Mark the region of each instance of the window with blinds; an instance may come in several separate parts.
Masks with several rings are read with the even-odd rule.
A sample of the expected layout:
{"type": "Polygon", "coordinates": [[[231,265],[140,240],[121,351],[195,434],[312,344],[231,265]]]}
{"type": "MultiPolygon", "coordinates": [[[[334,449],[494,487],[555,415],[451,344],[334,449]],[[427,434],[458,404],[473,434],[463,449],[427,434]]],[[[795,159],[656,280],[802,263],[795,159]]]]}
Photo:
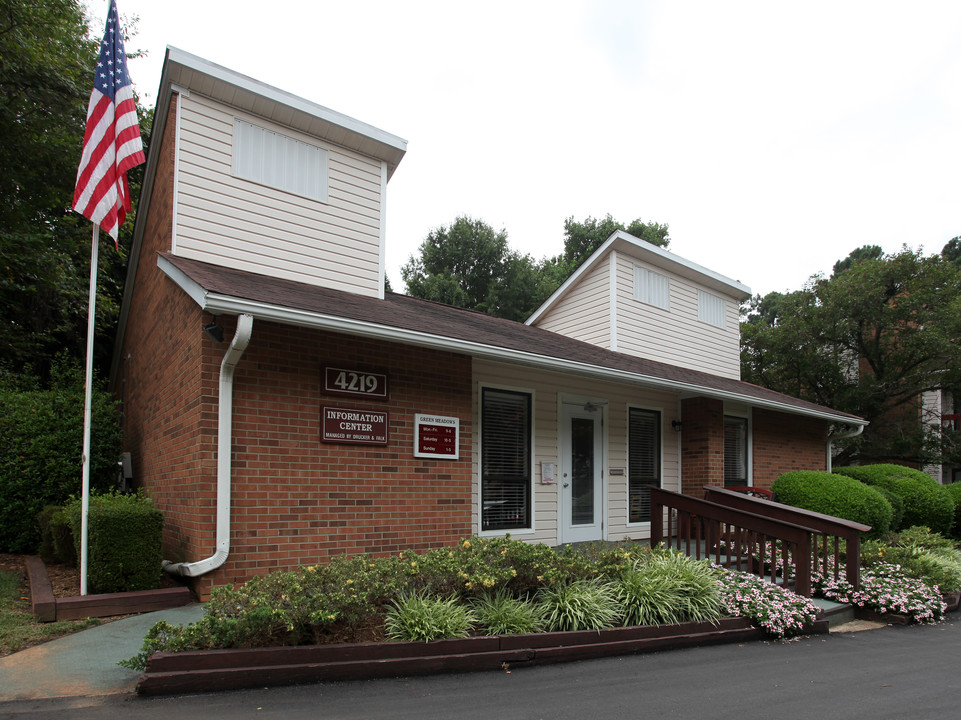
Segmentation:
{"type": "Polygon", "coordinates": [[[670,291],[669,277],[636,265],[634,269],[635,291],[635,300],[666,310],[670,309],[669,295],[670,291]]]}
{"type": "Polygon", "coordinates": [[[650,522],[650,488],[661,486],[661,412],[630,407],[629,414],[628,443],[629,479],[629,513],[628,521],[632,523],[650,522]]]}
{"type": "Polygon", "coordinates": [[[740,417],[724,416],[724,487],[735,486],[743,486],[748,484],[748,464],[747,455],[748,419],[740,417]]]}
{"type": "Polygon", "coordinates": [[[484,387],[482,391],[481,424],[481,472],[482,530],[522,529],[531,527],[531,394],[484,387]]]}
{"type": "Polygon", "coordinates": [[[233,157],[233,174],[238,177],[325,203],[328,198],[328,155],[326,150],[246,122],[236,118],[235,127],[233,157]]]}

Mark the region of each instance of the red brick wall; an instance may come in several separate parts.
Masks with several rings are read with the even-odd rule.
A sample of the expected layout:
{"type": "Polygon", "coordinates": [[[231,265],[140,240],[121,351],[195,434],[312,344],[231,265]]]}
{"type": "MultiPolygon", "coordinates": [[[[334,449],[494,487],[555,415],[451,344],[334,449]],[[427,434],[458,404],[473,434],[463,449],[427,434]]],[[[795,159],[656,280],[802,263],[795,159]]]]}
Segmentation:
{"type": "MultiPolygon", "coordinates": [[[[752,419],[753,485],[768,488],[780,474],[794,470],[826,470],[827,423],[821,420],[754,408],[752,419]]],[[[722,401],[703,398],[693,398],[682,401],[682,493],[703,497],[702,485],[707,484],[723,485],[723,405],[722,401]]]]}
{"type": "Polygon", "coordinates": [[[707,484],[723,484],[723,402],[716,400],[701,397],[682,400],[682,468],[681,491],[685,494],[703,498],[702,485],[707,484]]]}
{"type": "MultiPolygon", "coordinates": [[[[472,470],[471,361],[469,357],[255,321],[250,345],[238,366],[235,377],[233,469],[233,526],[231,554],[224,567],[208,575],[200,587],[237,581],[272,570],[322,562],[337,554],[383,553],[448,545],[472,533],[472,470]],[[327,406],[389,412],[389,437],[387,447],[321,443],[321,408],[327,406]],[[413,458],[413,415],[418,411],[460,418],[460,460],[438,460],[413,458]],[[387,374],[391,398],[386,402],[325,395],[322,391],[322,370],[327,365],[387,374]]],[[[211,503],[204,540],[211,554],[214,544],[214,509],[211,503]]]]}
{"type": "Polygon", "coordinates": [[[795,470],[826,470],[827,423],[821,420],[755,408],[753,415],[753,458],[754,486],[767,487],[782,473],[795,470]]]}
{"type": "Polygon", "coordinates": [[[216,458],[211,429],[216,430],[216,375],[208,368],[201,372],[201,347],[215,344],[202,333],[204,317],[198,306],[176,287],[157,267],[157,252],[170,250],[172,234],[176,96],[172,98],[163,138],[153,140],[162,142],[135,278],[136,291],[131,300],[123,341],[120,370],[116,389],[123,403],[124,448],[131,452],[135,486],[148,487],[158,507],[165,513],[164,556],[172,560],[198,556],[204,551],[195,535],[206,519],[206,507],[215,493],[214,479],[216,458]]]}

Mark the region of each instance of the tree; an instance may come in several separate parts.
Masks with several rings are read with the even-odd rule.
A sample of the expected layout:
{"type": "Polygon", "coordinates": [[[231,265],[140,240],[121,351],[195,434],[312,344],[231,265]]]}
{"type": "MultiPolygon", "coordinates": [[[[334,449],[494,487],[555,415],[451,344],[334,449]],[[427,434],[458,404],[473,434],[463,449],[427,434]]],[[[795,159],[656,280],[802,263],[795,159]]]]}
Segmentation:
{"type": "MultiPolygon", "coordinates": [[[[49,0],[40,4],[0,0],[0,169],[0,314],[0,366],[17,373],[26,367],[48,381],[54,357],[63,352],[79,365],[85,354],[91,223],[70,210],[99,42],[91,38],[83,6],[79,0],[49,0]]],[[[130,212],[121,236],[122,253],[100,253],[97,306],[96,365],[103,370],[108,366],[126,266],[125,254],[135,214],[130,212]]],[[[132,198],[137,199],[143,171],[142,166],[129,173],[132,198]]],[[[149,127],[150,116],[140,108],[141,121],[149,127]]]]}
{"type": "Polygon", "coordinates": [[[896,461],[923,464],[942,460],[949,451],[937,428],[932,429],[921,422],[919,403],[922,392],[961,385],[961,270],[937,255],[928,257],[905,247],[900,252],[879,257],[865,253],[829,278],[814,276],[801,291],[752,298],[742,329],[742,379],[863,417],[870,422],[861,438],[845,450],[840,462],[896,461]]]}
{"type": "Polygon", "coordinates": [[[942,248],[941,253],[942,257],[946,260],[961,268],[961,235],[953,238],[942,248]]]}
{"type": "Polygon", "coordinates": [[[483,221],[461,216],[449,226],[442,226],[431,231],[421,245],[419,258],[412,256],[400,270],[409,295],[455,306],[473,309],[493,315],[516,320],[525,320],[531,309],[533,293],[537,285],[534,264],[528,256],[519,254],[509,248],[505,230],[497,231],[483,221]]]}
{"type": "Polygon", "coordinates": [[[875,245],[866,245],[855,249],[844,259],[836,262],[833,267],[832,277],[836,277],[853,266],[864,260],[875,260],[883,257],[884,253],[883,249],[879,246],[875,245]]]}

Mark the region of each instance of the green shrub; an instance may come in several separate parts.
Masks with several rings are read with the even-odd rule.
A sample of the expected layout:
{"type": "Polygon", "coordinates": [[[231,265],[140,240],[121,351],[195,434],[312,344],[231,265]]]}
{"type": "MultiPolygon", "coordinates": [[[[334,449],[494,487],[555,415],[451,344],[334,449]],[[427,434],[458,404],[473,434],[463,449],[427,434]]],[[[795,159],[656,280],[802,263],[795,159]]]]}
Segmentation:
{"type": "Polygon", "coordinates": [[[544,627],[543,606],[532,603],[525,599],[515,598],[502,589],[495,593],[491,593],[475,598],[471,605],[477,620],[477,625],[489,635],[498,635],[532,633],[541,632],[544,627]]]}
{"type": "MultiPolygon", "coordinates": [[[[88,586],[91,592],[104,593],[152,589],[159,586],[162,574],[162,540],[163,516],[148,497],[141,494],[104,493],[91,495],[89,502],[88,525],[88,565],[87,572],[88,586]]],[[[77,558],[80,553],[81,533],[81,500],[74,500],[65,509],[73,533],[77,558]]]]}
{"type": "MultiPolygon", "coordinates": [[[[0,390],[0,552],[34,553],[41,542],[37,518],[44,506],[65,504],[72,494],[80,494],[82,482],[83,410],[84,394],[82,383],[52,390],[18,392],[5,389],[0,390]]],[[[115,483],[121,446],[121,435],[115,401],[107,392],[94,391],[92,404],[90,483],[92,489],[107,489],[115,483]]]]}
{"type": "Polygon", "coordinates": [[[945,488],[951,497],[954,503],[954,514],[951,535],[956,538],[961,538],[961,482],[956,482],[945,486],[945,488]]]}
{"type": "Polygon", "coordinates": [[[858,467],[837,468],[834,472],[857,480],[868,485],[886,489],[900,497],[904,503],[904,515],[900,526],[892,527],[896,530],[913,526],[926,526],[937,532],[949,533],[953,523],[954,513],[954,504],[948,491],[925,473],[908,467],[891,464],[878,464],[858,467]]]}
{"type": "Polygon", "coordinates": [[[892,508],[892,512],[891,529],[894,530],[903,527],[903,522],[905,510],[904,502],[900,495],[894,493],[886,488],[878,486],[872,486],[888,501],[892,508]]]}
{"type": "Polygon", "coordinates": [[[471,627],[476,620],[474,613],[468,606],[461,604],[456,596],[452,595],[446,598],[431,597],[425,593],[416,592],[403,595],[392,603],[386,614],[385,623],[387,635],[391,640],[410,641],[427,641],[446,638],[461,638],[469,636],[471,627]]]}
{"type": "Polygon", "coordinates": [[[780,475],[771,486],[779,502],[796,507],[830,515],[871,526],[870,536],[874,537],[882,535],[890,529],[893,512],[892,508],[879,491],[844,475],[814,471],[793,471],[780,475]]]}
{"type": "Polygon", "coordinates": [[[899,566],[906,575],[920,580],[930,586],[937,586],[943,593],[961,589],[961,553],[952,541],[923,527],[912,527],[900,533],[889,534],[883,541],[874,541],[863,543],[861,550],[862,565],[867,568],[888,564],[899,566]]]}
{"type": "Polygon", "coordinates": [[[554,631],[585,630],[598,630],[615,626],[620,618],[619,605],[614,587],[611,583],[596,578],[543,587],[537,592],[536,601],[542,605],[547,629],[554,631]]]}
{"type": "Polygon", "coordinates": [[[692,621],[716,621],[719,617],[723,606],[715,572],[708,561],[696,560],[677,552],[653,552],[647,557],[639,560],[615,582],[616,594],[621,605],[621,613],[625,625],[671,624],[692,621]]]}

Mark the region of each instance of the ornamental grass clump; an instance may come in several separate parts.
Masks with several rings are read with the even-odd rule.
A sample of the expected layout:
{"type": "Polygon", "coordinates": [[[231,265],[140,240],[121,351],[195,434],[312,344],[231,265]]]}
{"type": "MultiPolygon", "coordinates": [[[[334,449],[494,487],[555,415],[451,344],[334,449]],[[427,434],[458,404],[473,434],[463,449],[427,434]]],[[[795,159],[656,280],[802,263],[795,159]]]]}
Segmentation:
{"type": "Polygon", "coordinates": [[[395,600],[387,610],[385,618],[385,626],[387,637],[392,640],[403,641],[429,641],[439,639],[468,637],[476,618],[470,607],[461,603],[455,595],[444,598],[435,597],[422,592],[407,593],[395,600]]]}
{"type": "Polygon", "coordinates": [[[533,603],[524,598],[515,598],[504,589],[472,599],[471,607],[476,617],[477,626],[487,635],[500,635],[534,633],[543,631],[545,625],[544,606],[533,603]]]}
{"type": "Polygon", "coordinates": [[[614,586],[610,583],[597,578],[542,587],[536,594],[536,600],[543,608],[546,629],[553,631],[596,630],[617,626],[620,615],[619,606],[614,586]]]}
{"type": "Polygon", "coordinates": [[[677,552],[668,551],[650,553],[644,558],[637,560],[615,583],[615,591],[620,605],[624,625],[654,625],[717,620],[724,608],[713,567],[705,560],[695,560],[677,552]]]}
{"type": "Polygon", "coordinates": [[[774,584],[769,583],[754,575],[744,572],[716,568],[720,574],[717,581],[726,610],[731,616],[745,617],[775,637],[784,637],[802,633],[817,619],[818,609],[810,600],[774,584]]]}
{"type": "Polygon", "coordinates": [[[943,618],[946,608],[938,587],[929,585],[921,580],[909,577],[900,566],[881,562],[862,572],[860,588],[856,590],[845,579],[819,578],[816,583],[817,590],[822,596],[837,602],[848,603],[874,610],[880,614],[896,614],[905,616],[911,621],[921,623],[937,622],[943,618]]]}

